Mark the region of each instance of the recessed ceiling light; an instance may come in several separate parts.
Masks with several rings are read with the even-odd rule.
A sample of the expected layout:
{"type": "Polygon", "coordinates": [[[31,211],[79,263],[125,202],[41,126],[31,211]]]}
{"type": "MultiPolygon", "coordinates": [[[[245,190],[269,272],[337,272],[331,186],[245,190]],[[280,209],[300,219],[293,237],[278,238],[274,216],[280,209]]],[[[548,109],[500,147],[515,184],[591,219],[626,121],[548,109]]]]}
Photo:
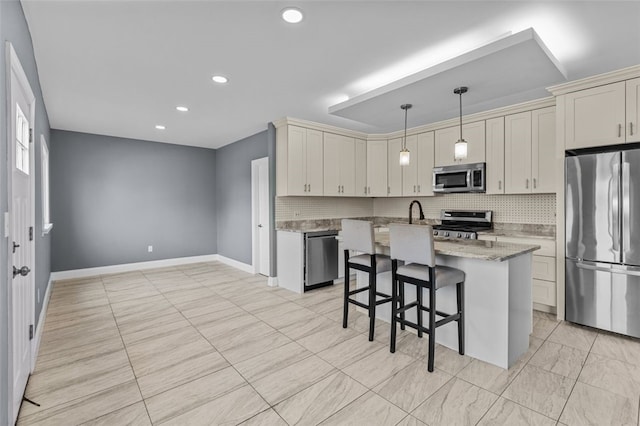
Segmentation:
{"type": "Polygon", "coordinates": [[[216,75],[212,77],[212,80],[217,83],[227,83],[228,81],[229,80],[225,77],[220,75],[216,75]]]}
{"type": "Polygon", "coordinates": [[[303,19],[303,14],[301,10],[293,7],[288,7],[282,11],[281,15],[284,20],[289,23],[298,23],[302,21],[303,19]]]}
{"type": "Polygon", "coordinates": [[[159,130],[164,130],[167,128],[163,125],[156,125],[155,128],[159,130]]]}
{"type": "Polygon", "coordinates": [[[183,112],[185,112],[189,111],[189,108],[185,106],[176,106],[176,110],[183,112]]]}

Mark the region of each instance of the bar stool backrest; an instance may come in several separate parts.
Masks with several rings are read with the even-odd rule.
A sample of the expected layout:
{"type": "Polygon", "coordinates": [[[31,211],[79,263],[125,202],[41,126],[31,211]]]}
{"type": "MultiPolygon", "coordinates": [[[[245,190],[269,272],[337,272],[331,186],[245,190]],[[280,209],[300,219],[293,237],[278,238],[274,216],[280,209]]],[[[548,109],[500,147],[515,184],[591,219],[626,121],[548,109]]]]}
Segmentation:
{"type": "Polygon", "coordinates": [[[433,231],[431,226],[421,225],[393,224],[389,224],[390,238],[390,257],[393,259],[402,260],[408,263],[416,263],[432,267],[436,265],[433,237],[433,231]]]}
{"type": "Polygon", "coordinates": [[[374,247],[374,238],[373,223],[369,221],[356,220],[350,219],[342,219],[342,236],[344,249],[349,250],[353,250],[369,254],[375,254],[374,247]]]}

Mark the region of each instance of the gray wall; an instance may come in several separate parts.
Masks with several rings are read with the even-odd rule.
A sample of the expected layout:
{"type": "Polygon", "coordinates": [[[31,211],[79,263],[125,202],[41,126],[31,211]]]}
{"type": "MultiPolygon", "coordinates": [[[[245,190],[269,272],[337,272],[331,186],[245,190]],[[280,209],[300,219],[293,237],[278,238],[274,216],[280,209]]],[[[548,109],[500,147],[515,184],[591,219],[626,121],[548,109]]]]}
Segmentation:
{"type": "Polygon", "coordinates": [[[52,270],[59,271],[217,253],[215,185],[216,150],[56,130],[51,130],[51,203],[54,228],[52,232],[52,270]],[[153,245],[153,253],[147,253],[147,245],[153,245]]]}
{"type": "Polygon", "coordinates": [[[216,150],[216,212],[218,232],[218,254],[248,264],[252,264],[251,208],[251,161],[268,156],[268,131],[264,131],[216,150]]]}
{"type": "MultiPolygon", "coordinates": [[[[41,235],[42,226],[40,156],[40,137],[42,133],[49,142],[49,122],[42,96],[31,38],[19,0],[1,0],[0,5],[0,73],[0,128],[0,188],[0,229],[4,229],[4,212],[8,211],[8,199],[6,182],[7,170],[6,92],[5,41],[11,42],[20,60],[36,98],[35,139],[35,181],[36,187],[35,202],[36,219],[34,236],[36,255],[34,268],[36,292],[40,291],[43,298],[50,275],[50,237],[41,235]]],[[[8,293],[7,272],[10,265],[7,264],[7,254],[8,240],[2,236],[0,246],[0,307],[0,424],[3,424],[7,416],[7,357],[8,347],[7,340],[8,332],[7,325],[8,321],[7,308],[8,293]]],[[[42,303],[36,302],[35,317],[38,321],[42,303]]]]}

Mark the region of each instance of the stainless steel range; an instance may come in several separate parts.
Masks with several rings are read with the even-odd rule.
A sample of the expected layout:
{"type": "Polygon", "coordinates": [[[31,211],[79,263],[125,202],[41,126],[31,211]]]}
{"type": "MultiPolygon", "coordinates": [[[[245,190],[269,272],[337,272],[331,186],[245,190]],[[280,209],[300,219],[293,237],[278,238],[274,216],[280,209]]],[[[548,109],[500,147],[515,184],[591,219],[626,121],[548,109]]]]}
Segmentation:
{"type": "Polygon", "coordinates": [[[442,225],[433,225],[433,234],[437,237],[467,239],[477,239],[477,232],[484,231],[492,229],[492,211],[446,210],[441,210],[441,219],[442,225]]]}

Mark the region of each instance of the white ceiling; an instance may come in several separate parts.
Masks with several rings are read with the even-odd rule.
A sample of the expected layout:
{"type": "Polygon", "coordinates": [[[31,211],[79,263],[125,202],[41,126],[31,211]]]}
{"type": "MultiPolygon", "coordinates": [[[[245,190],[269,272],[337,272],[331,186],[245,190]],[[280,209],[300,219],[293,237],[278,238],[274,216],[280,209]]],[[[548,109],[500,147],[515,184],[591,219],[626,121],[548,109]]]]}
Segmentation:
{"type": "MultiPolygon", "coordinates": [[[[389,132],[403,128],[403,114],[398,105],[381,106],[397,113],[397,122],[368,124],[329,114],[329,107],[366,93],[521,30],[532,27],[572,80],[640,63],[640,1],[493,2],[425,1],[200,1],[168,0],[94,1],[22,0],[33,40],[46,107],[53,128],[195,146],[217,148],[264,130],[268,122],[287,116],[373,133],[389,132]],[[291,4],[303,10],[306,18],[298,25],[287,24],[280,19],[280,11],[291,4]],[[214,84],[210,78],[216,73],[229,77],[227,85],[214,84]],[[189,113],[179,113],[174,106],[181,104],[190,107],[189,113]],[[163,131],[155,130],[156,123],[168,127],[163,131]]],[[[409,115],[409,127],[434,120],[434,105],[441,108],[438,119],[455,117],[459,101],[452,88],[469,83],[461,80],[432,98],[421,114],[418,99],[402,100],[415,105],[409,115]]],[[[490,87],[465,101],[465,112],[499,97],[507,90],[520,91],[517,78],[492,91],[490,87]]],[[[532,98],[544,93],[541,87],[527,91],[532,98]]],[[[499,60],[495,70],[512,66],[499,60]]]]}

